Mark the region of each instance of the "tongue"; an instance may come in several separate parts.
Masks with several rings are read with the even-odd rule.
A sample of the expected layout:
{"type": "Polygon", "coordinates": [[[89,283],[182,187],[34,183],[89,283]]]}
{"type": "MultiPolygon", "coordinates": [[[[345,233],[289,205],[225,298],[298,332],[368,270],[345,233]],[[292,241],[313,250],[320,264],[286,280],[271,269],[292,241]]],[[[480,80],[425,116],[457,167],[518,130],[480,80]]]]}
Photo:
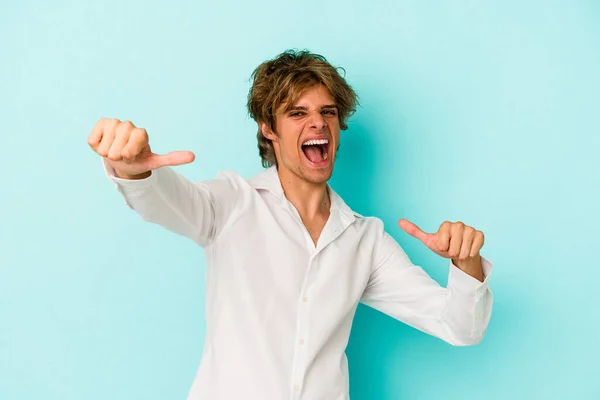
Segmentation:
{"type": "Polygon", "coordinates": [[[321,146],[315,145],[309,145],[307,146],[303,146],[303,150],[306,156],[311,162],[316,163],[323,161],[321,146]]]}

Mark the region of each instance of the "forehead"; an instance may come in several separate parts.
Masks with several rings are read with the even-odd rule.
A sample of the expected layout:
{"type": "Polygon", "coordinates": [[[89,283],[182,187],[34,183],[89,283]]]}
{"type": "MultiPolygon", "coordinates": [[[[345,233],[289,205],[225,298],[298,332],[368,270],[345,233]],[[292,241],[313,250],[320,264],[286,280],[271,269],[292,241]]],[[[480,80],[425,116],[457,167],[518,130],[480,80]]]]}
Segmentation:
{"type": "Polygon", "coordinates": [[[333,102],[333,97],[329,91],[325,86],[321,85],[317,85],[309,88],[302,92],[298,98],[294,103],[305,102],[319,102],[323,101],[328,104],[333,102]]]}

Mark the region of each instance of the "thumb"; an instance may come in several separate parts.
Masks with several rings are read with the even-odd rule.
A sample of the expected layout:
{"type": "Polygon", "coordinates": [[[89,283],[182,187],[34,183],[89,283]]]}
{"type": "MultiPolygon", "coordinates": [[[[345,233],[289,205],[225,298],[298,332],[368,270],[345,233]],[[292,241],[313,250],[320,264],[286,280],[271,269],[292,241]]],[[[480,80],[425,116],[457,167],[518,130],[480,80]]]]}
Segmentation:
{"type": "Polygon", "coordinates": [[[421,230],[418,226],[411,222],[405,219],[401,219],[399,222],[399,226],[405,231],[412,236],[418,239],[424,243],[424,244],[429,245],[430,240],[432,235],[428,234],[421,230]]]}
{"type": "Polygon", "coordinates": [[[153,170],[163,167],[170,166],[177,166],[185,164],[189,164],[195,160],[195,156],[193,152],[187,151],[175,151],[162,155],[157,155],[156,153],[152,164],[153,170]]]}

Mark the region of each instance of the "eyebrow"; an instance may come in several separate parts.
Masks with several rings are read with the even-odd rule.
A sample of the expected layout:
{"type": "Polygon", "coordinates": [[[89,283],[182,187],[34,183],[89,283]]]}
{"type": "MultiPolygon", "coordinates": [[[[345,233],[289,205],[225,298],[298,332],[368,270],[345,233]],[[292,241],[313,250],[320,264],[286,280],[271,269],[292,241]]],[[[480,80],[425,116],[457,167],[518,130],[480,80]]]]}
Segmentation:
{"type": "MultiPolygon", "coordinates": [[[[308,110],[308,107],[300,106],[293,106],[286,110],[287,111],[291,111],[295,110],[306,111],[308,110]]],[[[332,109],[332,108],[336,109],[338,108],[337,105],[333,104],[328,104],[330,105],[324,105],[320,107],[320,110],[328,109],[332,109]]]]}

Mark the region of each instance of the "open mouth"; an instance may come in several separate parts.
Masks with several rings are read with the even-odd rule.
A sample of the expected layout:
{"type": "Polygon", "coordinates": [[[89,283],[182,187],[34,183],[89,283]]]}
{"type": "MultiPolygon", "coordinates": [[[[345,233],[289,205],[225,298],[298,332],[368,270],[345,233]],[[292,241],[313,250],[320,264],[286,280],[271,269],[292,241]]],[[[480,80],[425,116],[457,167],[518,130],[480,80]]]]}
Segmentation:
{"type": "Polygon", "coordinates": [[[329,142],[327,139],[316,139],[307,141],[302,144],[302,150],[306,157],[309,161],[315,164],[325,164],[328,158],[329,142]]]}

